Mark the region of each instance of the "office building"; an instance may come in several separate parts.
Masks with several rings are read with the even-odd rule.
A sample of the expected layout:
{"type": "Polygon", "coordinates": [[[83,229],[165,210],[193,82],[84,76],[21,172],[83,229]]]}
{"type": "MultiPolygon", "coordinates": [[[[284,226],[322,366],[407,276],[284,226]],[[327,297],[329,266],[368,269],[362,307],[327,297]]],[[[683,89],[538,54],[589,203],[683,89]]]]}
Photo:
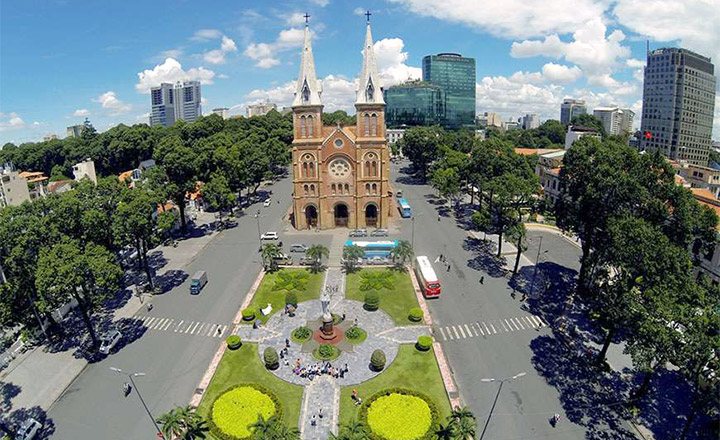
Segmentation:
{"type": "Polygon", "coordinates": [[[161,126],[171,127],[176,121],[182,120],[189,123],[193,122],[202,115],[201,106],[201,93],[199,81],[187,81],[182,83],[178,82],[174,85],[167,83],[163,83],[159,86],[151,88],[151,105],[150,126],[161,126]]]}
{"type": "Polygon", "coordinates": [[[82,124],[78,124],[80,125],[75,125],[67,127],[66,130],[66,137],[69,138],[80,138],[82,134],[82,131],[85,126],[82,124]]]}
{"type": "Polygon", "coordinates": [[[560,121],[562,124],[569,125],[573,118],[587,113],[587,109],[585,100],[577,99],[565,99],[561,105],[560,121]]]}
{"type": "Polygon", "coordinates": [[[442,53],[435,55],[425,56],[422,61],[422,77],[423,81],[439,86],[444,94],[444,109],[445,113],[442,125],[446,128],[455,129],[465,127],[474,127],[475,123],[476,69],[475,59],[463,57],[459,54],[453,53],[442,53]]]}
{"type": "Polygon", "coordinates": [[[43,137],[43,141],[47,141],[54,140],[58,139],[58,136],[56,134],[50,133],[52,134],[48,134],[44,136],[43,137]]]}
{"type": "Polygon", "coordinates": [[[388,144],[388,145],[392,145],[398,142],[403,138],[405,131],[405,129],[393,129],[389,128],[387,129],[386,130],[386,137],[388,144]]]}
{"type": "Polygon", "coordinates": [[[30,193],[28,188],[28,184],[26,179],[20,176],[20,173],[15,170],[12,164],[7,163],[0,166],[0,208],[8,206],[17,206],[30,199],[30,193]]]}
{"type": "Polygon", "coordinates": [[[83,179],[83,178],[87,178],[93,182],[93,183],[97,184],[97,177],[94,162],[89,158],[73,166],[74,180],[79,181],[83,179]]]}
{"type": "Polygon", "coordinates": [[[672,160],[683,160],[693,164],[707,165],[711,146],[711,141],[715,98],[716,78],[714,74],[714,66],[708,58],[685,49],[673,48],[661,48],[648,53],[644,76],[643,104],[641,124],[642,137],[639,149],[649,151],[660,151],[672,160]]]}
{"type": "Polygon", "coordinates": [[[540,126],[540,122],[539,117],[537,114],[528,114],[522,117],[522,128],[526,130],[538,128],[540,126]]]}
{"type": "Polygon", "coordinates": [[[248,105],[246,111],[247,117],[260,116],[264,116],[272,110],[277,110],[277,104],[269,102],[260,103],[248,105]]]}
{"type": "Polygon", "coordinates": [[[229,108],[221,107],[223,108],[216,108],[212,110],[212,113],[218,115],[222,117],[223,120],[228,119],[229,115],[229,108]]]}
{"type": "Polygon", "coordinates": [[[508,119],[510,120],[504,122],[503,125],[505,131],[507,131],[516,130],[521,128],[521,123],[518,121],[514,121],[516,120],[508,119]]]}
{"type": "Polygon", "coordinates": [[[634,112],[629,109],[622,109],[616,106],[612,106],[608,107],[599,107],[594,109],[593,114],[602,124],[606,133],[609,135],[616,135],[631,134],[634,117],[634,112]]]}
{"type": "Polygon", "coordinates": [[[388,128],[396,128],[408,126],[423,126],[442,125],[445,116],[444,99],[445,95],[439,86],[420,81],[412,81],[388,88],[384,92],[384,98],[387,105],[386,112],[386,123],[388,128]]]}
{"type": "Polygon", "coordinates": [[[590,127],[576,126],[569,126],[566,134],[565,141],[565,150],[569,149],[575,141],[585,136],[592,136],[600,138],[600,135],[595,128],[590,127]]]}
{"type": "Polygon", "coordinates": [[[477,124],[481,127],[485,127],[492,126],[500,128],[503,128],[503,123],[502,116],[497,113],[491,112],[484,112],[483,115],[477,115],[477,124]]]}

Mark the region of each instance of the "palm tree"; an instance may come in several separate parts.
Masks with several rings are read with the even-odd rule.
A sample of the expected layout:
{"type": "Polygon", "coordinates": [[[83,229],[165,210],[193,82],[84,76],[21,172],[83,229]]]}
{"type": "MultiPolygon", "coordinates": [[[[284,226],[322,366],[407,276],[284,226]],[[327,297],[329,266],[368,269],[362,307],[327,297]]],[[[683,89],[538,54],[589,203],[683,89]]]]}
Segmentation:
{"type": "Polygon", "coordinates": [[[279,421],[275,428],[276,430],[272,438],[274,440],[300,440],[300,431],[296,428],[291,428],[286,425],[281,423],[279,421]]]}
{"type": "Polygon", "coordinates": [[[450,424],[443,426],[441,423],[435,433],[438,440],[455,440],[454,431],[450,424]]]}
{"type": "Polygon", "coordinates": [[[157,422],[162,426],[161,430],[166,439],[172,439],[181,436],[184,430],[184,416],[182,413],[183,407],[176,407],[158,417],[157,422]]]}
{"type": "Polygon", "coordinates": [[[209,430],[205,420],[189,406],[184,407],[177,407],[160,416],[156,421],[162,425],[161,430],[166,439],[184,440],[205,439],[206,435],[209,430]]]}
{"type": "Polygon", "coordinates": [[[270,416],[267,420],[261,415],[263,414],[258,414],[258,420],[254,423],[248,426],[253,431],[252,437],[253,439],[262,440],[268,439],[272,437],[276,431],[277,426],[279,422],[277,416],[270,416]]]}
{"type": "Polygon", "coordinates": [[[448,425],[452,430],[456,439],[461,440],[466,440],[469,438],[474,438],[476,433],[476,420],[474,414],[466,407],[455,407],[449,417],[449,421],[448,425]]]}
{"type": "Polygon", "coordinates": [[[356,245],[348,245],[344,247],[343,252],[344,265],[347,272],[351,272],[356,269],[357,263],[360,259],[364,257],[364,250],[356,245]]]}
{"type": "Polygon", "coordinates": [[[322,257],[329,257],[329,252],[328,248],[322,245],[316,244],[309,247],[306,252],[306,256],[314,260],[313,267],[313,271],[317,272],[321,269],[322,265],[322,257]]]}
{"type": "Polygon", "coordinates": [[[331,440],[368,440],[370,439],[368,426],[363,422],[352,419],[351,421],[341,426],[338,436],[330,433],[328,438],[331,440]]]}
{"type": "Polygon", "coordinates": [[[263,245],[261,257],[263,261],[264,266],[271,272],[276,271],[278,267],[276,258],[282,255],[282,251],[280,247],[272,243],[263,245]]]}
{"type": "Polygon", "coordinates": [[[405,261],[411,259],[413,254],[413,250],[411,244],[406,240],[400,240],[395,248],[391,251],[391,256],[396,262],[398,266],[404,265],[405,261]]]}

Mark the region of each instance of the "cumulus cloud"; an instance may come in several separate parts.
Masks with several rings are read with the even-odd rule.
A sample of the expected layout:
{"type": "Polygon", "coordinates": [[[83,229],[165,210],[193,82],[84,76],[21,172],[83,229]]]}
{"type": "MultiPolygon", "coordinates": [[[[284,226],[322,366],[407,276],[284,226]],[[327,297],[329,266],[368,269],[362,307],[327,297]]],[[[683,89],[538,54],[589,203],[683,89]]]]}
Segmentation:
{"type": "Polygon", "coordinates": [[[304,14],[299,12],[295,12],[290,15],[286,20],[286,24],[290,26],[297,26],[302,25],[305,23],[305,19],[304,14]]]}
{"type": "Polygon", "coordinates": [[[118,115],[126,113],[130,111],[132,107],[131,105],[120,100],[116,96],[115,91],[108,91],[91,100],[94,102],[100,103],[103,109],[105,109],[109,115],[118,115]]]}
{"type": "Polygon", "coordinates": [[[645,62],[646,61],[637,59],[631,58],[630,58],[625,61],[626,66],[636,69],[645,67],[645,62]]]}
{"type": "Polygon", "coordinates": [[[311,0],[311,3],[313,3],[321,7],[324,7],[328,5],[329,4],[329,0],[311,0]]]}
{"type": "MultiPolygon", "coordinates": [[[[323,90],[322,99],[326,111],[330,112],[338,110],[353,111],[357,84],[354,81],[338,75],[329,75],[322,79],[323,90]]],[[[270,101],[275,103],[280,107],[291,105],[294,97],[295,85],[295,81],[290,81],[279,86],[267,89],[256,89],[244,96],[248,101],[237,106],[244,107],[248,104],[264,101],[270,101]]]]}
{"type": "Polygon", "coordinates": [[[422,72],[420,68],[407,65],[408,53],[403,51],[404,43],[402,39],[398,38],[386,38],[374,42],[374,51],[380,76],[383,79],[384,87],[388,87],[409,80],[421,79],[422,72]]]}
{"type": "Polygon", "coordinates": [[[169,83],[173,83],[180,81],[199,80],[204,85],[209,85],[213,84],[213,78],[217,75],[212,71],[202,67],[196,68],[192,68],[186,71],[182,69],[182,65],[176,60],[172,58],[167,58],[162,64],[158,64],[152,69],[148,69],[138,73],[139,82],[134,86],[139,93],[149,93],[151,87],[159,86],[162,82],[169,83]]]}
{"type": "Polygon", "coordinates": [[[541,83],[544,79],[542,73],[538,72],[530,72],[518,71],[511,75],[508,79],[510,82],[519,83],[541,83]]]}
{"type": "Polygon", "coordinates": [[[91,113],[88,109],[82,108],[83,109],[78,109],[74,111],[73,116],[84,117],[90,116],[92,114],[91,113]]]}
{"type": "Polygon", "coordinates": [[[226,61],[225,57],[228,53],[237,52],[237,47],[234,41],[230,38],[224,35],[221,38],[221,45],[219,49],[207,51],[203,54],[203,60],[211,64],[224,64],[226,61]]]}
{"type": "Polygon", "coordinates": [[[563,83],[568,83],[576,81],[582,76],[582,71],[576,66],[569,67],[565,65],[550,63],[546,63],[542,68],[542,75],[548,82],[563,83]]]}
{"type": "Polygon", "coordinates": [[[215,29],[201,29],[195,32],[191,39],[195,41],[204,41],[221,38],[222,34],[219,30],[215,29]]]}
{"type": "Polygon", "coordinates": [[[251,42],[244,50],[244,55],[255,61],[255,66],[264,69],[270,68],[279,65],[280,61],[278,58],[279,54],[290,49],[301,47],[304,40],[304,30],[299,28],[284,29],[280,31],[275,41],[271,43],[259,43],[251,42]]]}
{"type": "Polygon", "coordinates": [[[515,82],[506,77],[498,76],[494,77],[484,77],[476,86],[476,104],[478,113],[489,111],[497,112],[507,116],[516,117],[522,113],[537,113],[541,119],[558,118],[560,104],[565,95],[563,87],[556,85],[538,85],[515,82]]]}
{"type": "Polygon", "coordinates": [[[14,112],[8,113],[0,113],[0,131],[6,131],[16,129],[20,129],[26,127],[26,124],[22,118],[18,114],[14,112]]]}

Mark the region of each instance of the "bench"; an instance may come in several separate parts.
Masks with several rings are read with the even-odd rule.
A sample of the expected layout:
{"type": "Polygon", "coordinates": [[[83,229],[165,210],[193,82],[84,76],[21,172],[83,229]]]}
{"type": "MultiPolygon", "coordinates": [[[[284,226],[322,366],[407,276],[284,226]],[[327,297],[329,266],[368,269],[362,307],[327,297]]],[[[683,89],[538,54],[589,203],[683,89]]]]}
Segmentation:
{"type": "Polygon", "coordinates": [[[262,309],[260,309],[261,314],[265,316],[268,316],[272,311],[272,306],[269,302],[266,307],[262,309]]]}

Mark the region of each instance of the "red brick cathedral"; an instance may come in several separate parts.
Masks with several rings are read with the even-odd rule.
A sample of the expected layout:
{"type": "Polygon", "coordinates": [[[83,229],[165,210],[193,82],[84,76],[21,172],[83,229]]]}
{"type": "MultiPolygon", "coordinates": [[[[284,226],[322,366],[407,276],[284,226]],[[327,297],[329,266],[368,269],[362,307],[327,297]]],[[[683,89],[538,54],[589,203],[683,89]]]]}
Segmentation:
{"type": "Polygon", "coordinates": [[[309,28],[306,23],[299,77],[297,81],[293,105],[294,139],[292,152],[294,193],[293,198],[294,226],[299,229],[315,228],[328,229],[339,227],[360,228],[368,227],[387,228],[393,200],[389,182],[389,156],[385,133],[385,106],[380,78],[377,70],[370,25],[368,21],[363,54],[363,61],[355,105],[357,116],[357,124],[351,127],[325,127],[322,122],[322,87],[316,76],[309,28]]]}

